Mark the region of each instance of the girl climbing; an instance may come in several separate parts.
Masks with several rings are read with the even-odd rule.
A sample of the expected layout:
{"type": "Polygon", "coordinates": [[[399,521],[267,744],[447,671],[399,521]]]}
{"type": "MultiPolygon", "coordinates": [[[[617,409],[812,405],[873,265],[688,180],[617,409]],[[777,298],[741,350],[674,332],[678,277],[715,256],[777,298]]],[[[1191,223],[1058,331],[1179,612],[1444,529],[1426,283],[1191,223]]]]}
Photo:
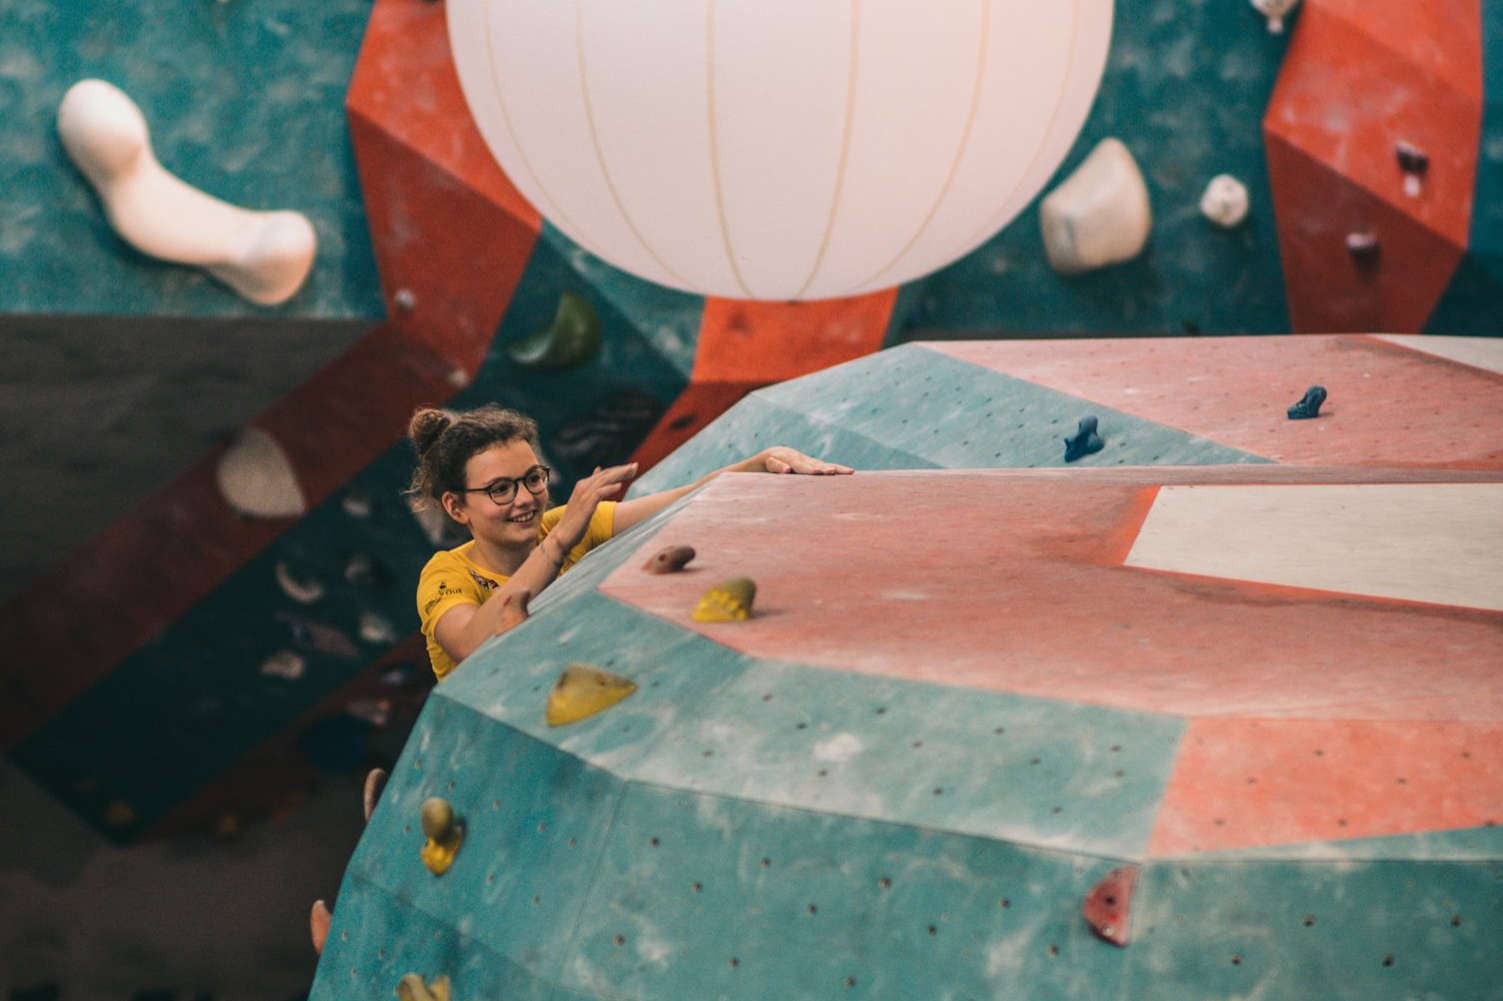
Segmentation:
{"type": "Polygon", "coordinates": [[[755,472],[827,475],[852,473],[850,467],[819,461],[791,448],[777,446],[708,474],[692,484],[626,501],[616,501],[637,472],[636,463],[598,469],[577,482],[566,505],[549,509],[549,469],[537,460],[537,424],[523,413],[488,405],[462,414],[422,408],[413,415],[408,431],[419,459],[409,492],[421,501],[435,504],[472,535],[471,541],[435,554],[420,574],[416,600],[433,669],[440,681],[488,637],[507,631],[527,618],[527,602],[596,547],[724,472],[755,472]]]}

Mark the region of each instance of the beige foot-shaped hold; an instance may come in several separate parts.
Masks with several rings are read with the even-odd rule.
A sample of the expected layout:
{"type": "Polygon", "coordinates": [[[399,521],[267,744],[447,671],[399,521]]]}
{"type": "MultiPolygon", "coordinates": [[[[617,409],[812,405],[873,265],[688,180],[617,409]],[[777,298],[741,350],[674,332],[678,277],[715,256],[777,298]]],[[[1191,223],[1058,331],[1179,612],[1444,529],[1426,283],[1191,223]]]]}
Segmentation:
{"type": "Polygon", "coordinates": [[[328,936],[332,919],[331,913],[323,899],[318,899],[313,903],[310,915],[310,928],[312,943],[316,953],[321,955],[328,936]]]}
{"type": "Polygon", "coordinates": [[[1142,250],[1152,226],[1152,215],[1146,183],[1132,155],[1120,140],[1109,138],[1102,140],[1074,172],[1041,202],[1040,215],[1044,246],[1051,266],[1061,273],[1074,274],[1130,260],[1142,250]]]}
{"type": "Polygon", "coordinates": [[[65,150],[99,195],[111,225],[124,240],[145,254],[173,262],[201,267],[248,300],[265,306],[285,302],[300,288],[310,271],[316,250],[316,235],[308,217],[293,211],[253,211],[234,206],[189,185],[164,169],[154,155],[146,121],[138,106],[122,91],[103,80],[89,79],[75,84],[65,95],[58,112],[58,130],[65,150]]]}

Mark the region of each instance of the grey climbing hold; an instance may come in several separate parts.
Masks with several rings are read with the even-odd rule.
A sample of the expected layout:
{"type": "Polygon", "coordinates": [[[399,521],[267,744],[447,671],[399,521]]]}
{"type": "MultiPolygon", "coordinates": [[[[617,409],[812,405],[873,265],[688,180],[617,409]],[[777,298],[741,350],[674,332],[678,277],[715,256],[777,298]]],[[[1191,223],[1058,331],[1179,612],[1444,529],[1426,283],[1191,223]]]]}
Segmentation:
{"type": "Polygon", "coordinates": [[[599,351],[601,339],[601,324],[597,313],[587,299],[571,291],[564,291],[561,296],[552,325],[510,345],[508,355],[519,365],[529,368],[561,368],[575,366],[588,360],[599,351]]]}
{"type": "Polygon", "coordinates": [[[1289,419],[1293,420],[1314,418],[1318,416],[1320,407],[1327,397],[1327,391],[1323,386],[1315,385],[1308,388],[1301,400],[1288,408],[1287,413],[1289,419]]]}
{"type": "Polygon", "coordinates": [[[1097,432],[1098,422],[1094,415],[1082,418],[1079,422],[1077,431],[1074,436],[1065,439],[1064,460],[1069,463],[1087,455],[1099,451],[1104,447],[1104,442],[1097,432]]]}

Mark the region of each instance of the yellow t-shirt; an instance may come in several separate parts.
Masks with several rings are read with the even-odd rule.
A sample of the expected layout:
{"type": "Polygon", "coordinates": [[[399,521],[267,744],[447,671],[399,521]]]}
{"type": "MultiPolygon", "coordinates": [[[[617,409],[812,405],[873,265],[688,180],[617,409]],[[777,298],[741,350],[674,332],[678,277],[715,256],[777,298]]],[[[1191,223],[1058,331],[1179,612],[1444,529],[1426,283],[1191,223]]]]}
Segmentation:
{"type": "MultiPolygon", "coordinates": [[[[469,556],[476,542],[472,540],[456,548],[437,552],[421,571],[417,592],[417,605],[432,667],[440,681],[457,665],[435,638],[438,621],[449,611],[461,604],[480,605],[510,577],[480,567],[469,556]]],[[[610,539],[614,532],[615,502],[600,502],[592,516],[582,540],[565,555],[560,573],[567,571],[592,549],[610,539]]],[[[545,511],[539,522],[538,538],[540,543],[556,527],[566,511],[565,505],[545,511]]]]}

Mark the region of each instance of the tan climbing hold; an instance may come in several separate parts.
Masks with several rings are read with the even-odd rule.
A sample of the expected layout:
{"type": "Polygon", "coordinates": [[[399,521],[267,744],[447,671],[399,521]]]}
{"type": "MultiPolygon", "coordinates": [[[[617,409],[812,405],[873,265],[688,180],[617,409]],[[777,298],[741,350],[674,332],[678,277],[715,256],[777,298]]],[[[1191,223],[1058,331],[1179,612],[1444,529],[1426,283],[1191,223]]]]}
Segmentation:
{"type": "Polygon", "coordinates": [[[253,518],[286,518],[299,517],[307,512],[308,506],[289,457],[272,435],[256,426],[245,429],[219,460],[216,469],[216,478],[219,489],[227,504],[238,513],[253,518]]]}
{"type": "Polygon", "coordinates": [[[653,555],[643,566],[643,570],[650,573],[659,574],[673,573],[683,569],[696,555],[694,548],[686,545],[664,547],[653,555]]]}
{"type": "Polygon", "coordinates": [[[701,598],[692,614],[693,621],[701,622],[725,622],[745,620],[751,618],[757,585],[749,578],[739,577],[724,581],[708,590],[701,598]]]}
{"type": "Polygon", "coordinates": [[[363,808],[365,821],[369,821],[371,817],[388,778],[388,774],[384,769],[374,768],[367,774],[363,790],[363,808]]]}
{"type": "Polygon", "coordinates": [[[441,975],[428,982],[418,973],[408,973],[401,978],[396,987],[395,992],[400,1001],[451,1001],[451,984],[448,975],[441,975]]]}
{"type": "Polygon", "coordinates": [[[420,856],[424,864],[435,876],[443,875],[451,866],[463,841],[464,833],[464,823],[456,818],[452,806],[447,800],[437,797],[426,799],[421,808],[421,826],[427,840],[420,856]]]}
{"type": "Polygon", "coordinates": [[[329,933],[332,916],[326,904],[322,899],[317,899],[312,906],[310,916],[310,929],[313,947],[316,953],[321,955],[329,933]]]}
{"type": "Polygon", "coordinates": [[[1072,174],[1040,203],[1040,223],[1049,264],[1059,273],[1074,274],[1131,260],[1143,250],[1153,223],[1149,195],[1142,173],[1128,148],[1116,138],[1103,139],[1072,174]]]}
{"type": "Polygon", "coordinates": [[[637,686],[630,680],[585,664],[571,664],[561,674],[550,693],[545,713],[545,720],[549,726],[562,726],[577,722],[601,712],[622,701],[636,691],[637,686]]]}

